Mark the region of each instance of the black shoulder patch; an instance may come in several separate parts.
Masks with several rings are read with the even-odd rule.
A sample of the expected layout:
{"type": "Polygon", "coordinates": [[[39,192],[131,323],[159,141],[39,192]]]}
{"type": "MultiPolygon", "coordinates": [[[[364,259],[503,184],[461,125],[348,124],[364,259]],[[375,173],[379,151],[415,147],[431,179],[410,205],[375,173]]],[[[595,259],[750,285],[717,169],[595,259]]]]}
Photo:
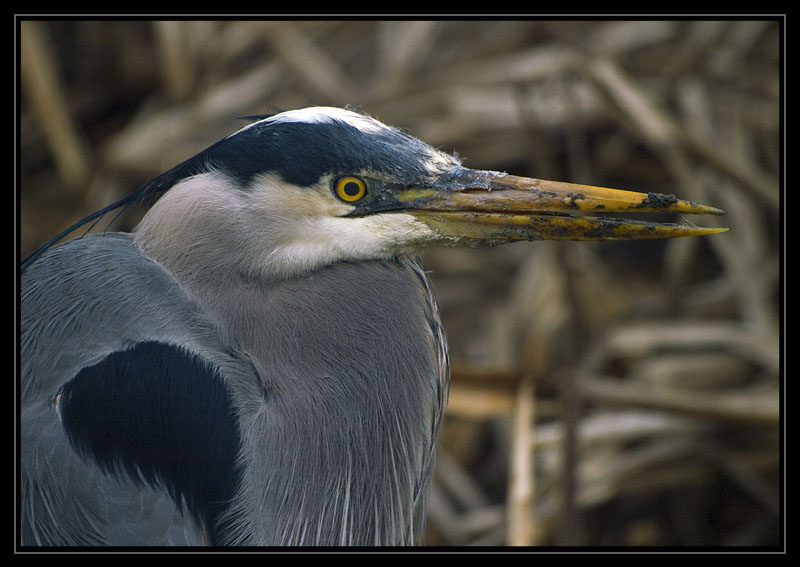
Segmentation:
{"type": "Polygon", "coordinates": [[[100,362],[84,369],[60,389],[59,409],[64,427],[72,443],[81,454],[92,459],[109,474],[128,472],[133,479],[144,478],[148,483],[165,487],[179,507],[184,507],[207,529],[213,543],[217,543],[222,528],[219,524],[220,516],[235,493],[238,480],[237,456],[240,445],[239,429],[229,394],[216,370],[204,360],[172,345],[145,341],[128,350],[113,353],[100,362]]]}

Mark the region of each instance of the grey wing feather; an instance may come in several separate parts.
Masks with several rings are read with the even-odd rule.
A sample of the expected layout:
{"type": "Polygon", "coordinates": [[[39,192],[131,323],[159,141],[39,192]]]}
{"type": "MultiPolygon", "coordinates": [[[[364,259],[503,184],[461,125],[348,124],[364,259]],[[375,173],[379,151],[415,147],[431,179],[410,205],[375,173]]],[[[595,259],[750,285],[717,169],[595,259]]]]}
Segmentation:
{"type": "Polygon", "coordinates": [[[88,367],[147,340],[188,348],[201,357],[224,352],[190,301],[160,266],[145,257],[127,234],[89,235],[53,249],[25,271],[22,278],[21,324],[21,488],[22,544],[27,545],[140,545],[194,544],[202,542],[202,526],[197,525],[163,487],[121,474],[110,474],[91,459],[78,455],[63,426],[61,411],[66,407],[60,397],[62,388],[88,367]]]}

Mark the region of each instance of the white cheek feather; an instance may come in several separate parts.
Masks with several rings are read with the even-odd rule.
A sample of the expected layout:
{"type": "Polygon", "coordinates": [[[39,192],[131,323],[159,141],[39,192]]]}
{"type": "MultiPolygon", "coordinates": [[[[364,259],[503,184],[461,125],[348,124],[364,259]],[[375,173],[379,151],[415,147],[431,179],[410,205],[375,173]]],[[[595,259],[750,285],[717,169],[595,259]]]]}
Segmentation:
{"type": "Polygon", "coordinates": [[[252,251],[251,269],[261,273],[265,277],[290,277],[304,274],[323,266],[343,261],[361,261],[371,259],[385,259],[418,251],[424,242],[434,237],[432,229],[411,215],[398,213],[388,213],[357,217],[347,217],[355,208],[338,200],[331,193],[326,181],[316,186],[300,189],[287,185],[276,176],[262,175],[248,188],[249,204],[244,229],[252,251]]]}
{"type": "Polygon", "coordinates": [[[371,259],[387,259],[402,254],[412,253],[420,249],[423,243],[435,237],[432,229],[411,215],[398,213],[390,213],[358,218],[310,217],[299,221],[295,238],[283,245],[274,248],[264,259],[268,272],[286,275],[297,275],[338,261],[357,261],[371,259]]]}

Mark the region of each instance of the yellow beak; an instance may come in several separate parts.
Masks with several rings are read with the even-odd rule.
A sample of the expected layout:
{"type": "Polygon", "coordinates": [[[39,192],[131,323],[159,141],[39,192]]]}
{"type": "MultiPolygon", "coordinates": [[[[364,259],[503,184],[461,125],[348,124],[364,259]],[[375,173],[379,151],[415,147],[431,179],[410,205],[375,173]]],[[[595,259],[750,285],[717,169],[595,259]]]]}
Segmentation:
{"type": "Polygon", "coordinates": [[[515,176],[502,173],[459,168],[458,172],[445,178],[433,188],[401,190],[395,197],[405,213],[411,214],[431,227],[440,237],[439,242],[491,245],[520,240],[618,240],[664,238],[713,234],[729,230],[725,228],[707,228],[684,224],[661,223],[596,216],[588,216],[583,213],[671,213],[723,215],[724,210],[656,193],[643,193],[515,176]]]}

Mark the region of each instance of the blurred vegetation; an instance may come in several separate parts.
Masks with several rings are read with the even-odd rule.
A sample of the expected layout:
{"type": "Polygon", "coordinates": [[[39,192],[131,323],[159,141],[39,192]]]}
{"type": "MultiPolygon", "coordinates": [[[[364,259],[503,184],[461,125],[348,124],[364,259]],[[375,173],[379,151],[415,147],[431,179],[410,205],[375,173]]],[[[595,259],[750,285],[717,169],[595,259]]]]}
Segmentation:
{"type": "MultiPolygon", "coordinates": [[[[685,21],[60,21],[23,21],[20,30],[21,113],[19,117],[20,253],[23,258],[62,229],[242,126],[241,117],[312,105],[349,105],[463,158],[468,166],[559,180],[670,194],[727,209],[727,217],[698,219],[699,224],[729,226],[731,231],[709,237],[633,243],[522,243],[486,250],[436,250],[425,255],[440,301],[453,361],[452,391],[428,522],[428,545],[773,546],[782,542],[781,308],[782,304],[781,157],[782,21],[685,21]]],[[[130,214],[114,223],[114,230],[130,230],[137,218],[130,214]]]]}

